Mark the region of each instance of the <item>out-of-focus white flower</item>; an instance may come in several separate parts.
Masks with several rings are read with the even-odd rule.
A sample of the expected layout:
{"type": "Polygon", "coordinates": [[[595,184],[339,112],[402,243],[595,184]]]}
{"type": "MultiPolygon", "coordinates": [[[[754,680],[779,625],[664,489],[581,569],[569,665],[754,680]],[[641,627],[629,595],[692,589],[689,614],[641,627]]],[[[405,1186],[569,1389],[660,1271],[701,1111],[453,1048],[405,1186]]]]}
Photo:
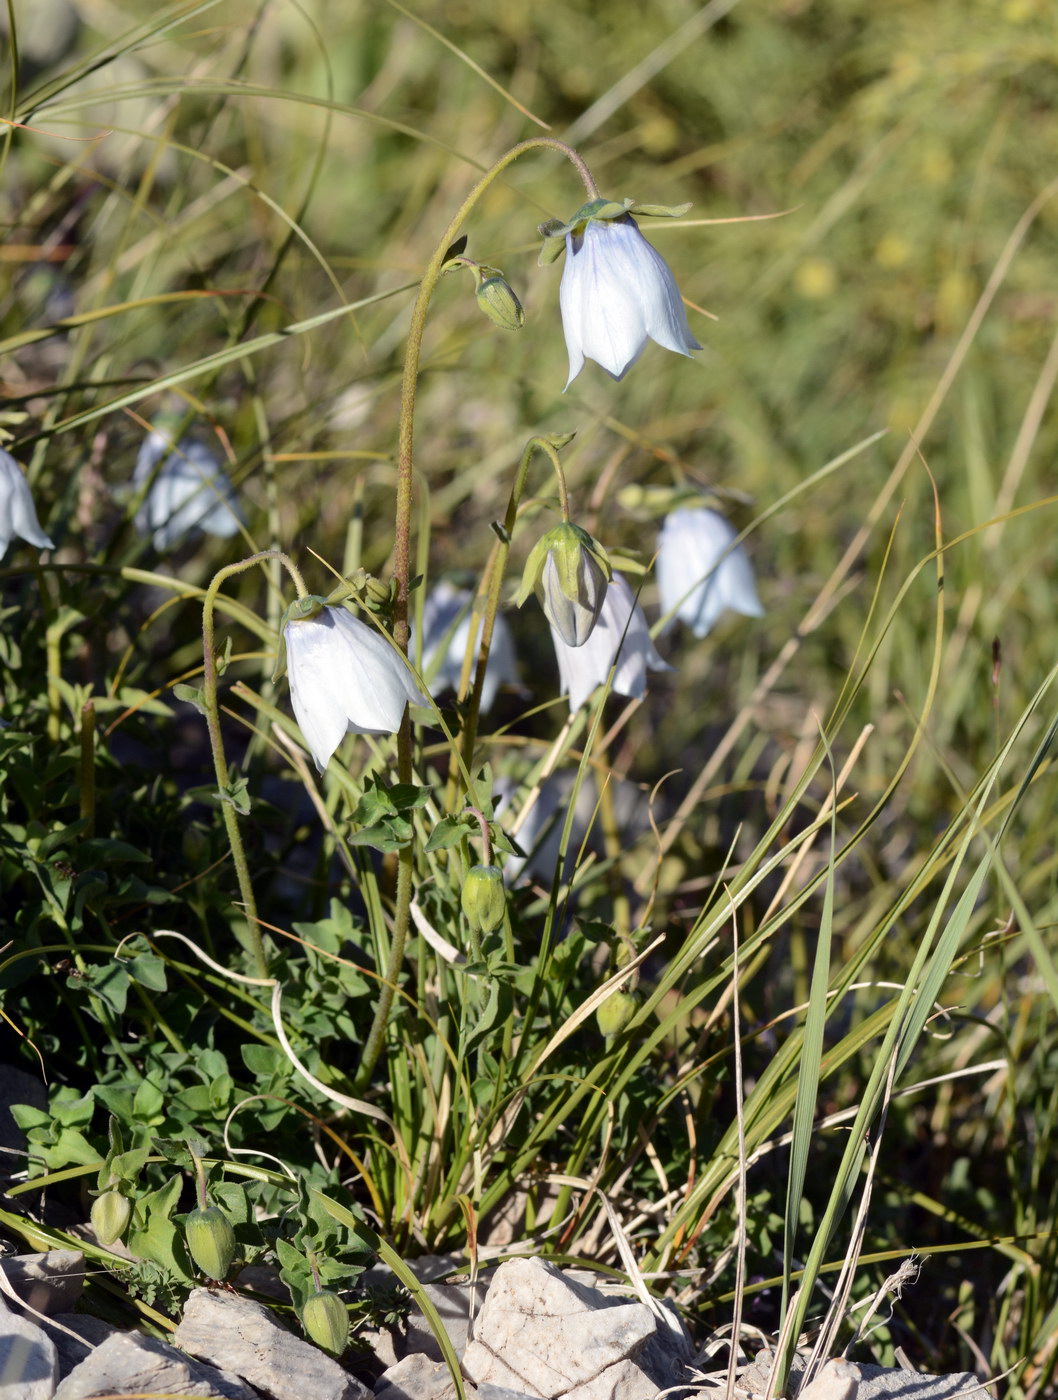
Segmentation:
{"type": "Polygon", "coordinates": [[[647,672],[672,670],[658,654],[652,643],[646,619],[629,586],[621,575],[613,573],[596,626],[584,644],[576,648],[566,645],[553,625],[551,630],[558,662],[562,693],[568,693],[571,711],[586,703],[598,685],[605,683],[615,666],[612,687],[614,693],[638,699],[645,694],[647,672]]]}
{"type": "Polygon", "coordinates": [[[0,447],[0,560],[4,555],[16,535],[41,549],[54,549],[54,543],[41,528],[26,478],[15,459],[5,450],[0,447]]]}
{"type": "Polygon", "coordinates": [[[758,599],[752,567],[741,545],[734,544],[737,532],[721,514],[706,508],[678,508],[666,516],[659,538],[656,572],[662,611],[685,622],[698,638],[705,638],[726,609],[748,616],[763,616],[763,609],[758,599]]]}
{"type": "MultiPolygon", "coordinates": [[[[474,594],[443,578],[431,591],[423,605],[423,673],[436,696],[449,689],[458,690],[470,634],[474,594]]],[[[485,675],[481,703],[482,711],[490,710],[500,685],[520,683],[511,629],[502,615],[497,612],[485,675]]],[[[474,646],[480,641],[483,621],[479,614],[475,620],[474,646]]],[[[476,656],[470,674],[472,684],[476,666],[476,656]]]]}
{"type": "Polygon", "coordinates": [[[300,618],[292,615],[283,628],[292,708],[319,770],[323,771],[346,732],[365,734],[395,733],[400,726],[407,704],[428,705],[430,700],[420,692],[410,669],[396,648],[370,626],[355,619],[343,606],[324,606],[321,598],[301,600],[300,606],[320,605],[318,613],[300,618]]]}
{"type": "Polygon", "coordinates": [[[155,549],[160,553],[168,551],[185,535],[195,529],[223,538],[235,535],[241,526],[241,517],[231,484],[220,466],[204,445],[190,438],[181,439],[174,447],[171,437],[153,430],[141,445],[133,475],[133,488],[143,488],[161,462],[161,466],[135,516],[136,529],[143,535],[151,534],[155,549]]]}
{"type": "Polygon", "coordinates": [[[582,368],[586,357],[594,360],[615,379],[620,380],[642,352],[648,339],[684,356],[701,347],[690,330],[682,298],[669,266],[642,234],[630,213],[616,218],[588,218],[565,235],[567,255],[560,286],[560,307],[569,360],[567,389],[582,368]]]}

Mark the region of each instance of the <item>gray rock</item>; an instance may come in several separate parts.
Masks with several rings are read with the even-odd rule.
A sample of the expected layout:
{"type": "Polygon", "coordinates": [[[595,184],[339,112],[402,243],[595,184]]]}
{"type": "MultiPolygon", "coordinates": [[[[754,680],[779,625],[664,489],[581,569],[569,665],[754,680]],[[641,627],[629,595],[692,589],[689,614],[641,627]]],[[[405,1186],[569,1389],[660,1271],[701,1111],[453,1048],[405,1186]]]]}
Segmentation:
{"type": "Polygon", "coordinates": [[[179,1346],[198,1358],[220,1364],[242,1376],[252,1387],[274,1400],[369,1400],[370,1392],[321,1350],[284,1329],[266,1308],[234,1294],[195,1289],[190,1296],[173,1338],[179,1346]]]}
{"type": "Polygon", "coordinates": [[[43,1253],[9,1256],[0,1260],[0,1267],[17,1296],[36,1312],[51,1315],[72,1310],[82,1291],[85,1273],[84,1256],[77,1250],[52,1250],[43,1253]]]}
{"type": "Polygon", "coordinates": [[[406,1356],[385,1371],[374,1387],[375,1400],[456,1400],[457,1393],[448,1366],[422,1353],[414,1353],[406,1356]]]}
{"type": "MultiPolygon", "coordinates": [[[[467,1283],[444,1284],[430,1283],[424,1285],[424,1292],[436,1308],[442,1323],[460,1361],[467,1347],[472,1286],[467,1283]]],[[[416,1307],[408,1316],[402,1354],[421,1352],[438,1361],[442,1360],[441,1348],[424,1314],[416,1307]]]]}
{"type": "Polygon", "coordinates": [[[0,1394],[7,1400],[52,1400],[58,1376],[58,1360],[54,1345],[41,1329],[20,1313],[8,1308],[0,1297],[0,1394]]]}
{"type": "Polygon", "coordinates": [[[98,1346],[119,1329],[89,1314],[68,1313],[55,1315],[49,1322],[41,1322],[40,1326],[56,1347],[58,1358],[60,1380],[64,1378],[98,1346]],[[77,1337],[69,1335],[72,1331],[77,1337]]]}
{"type": "MultiPolygon", "coordinates": [[[[809,1385],[799,1389],[799,1400],[955,1400],[956,1395],[965,1400],[993,1400],[988,1391],[971,1372],[936,1375],[905,1369],[853,1363],[839,1357],[826,1362],[809,1385]]],[[[772,1362],[771,1354],[763,1351],[739,1377],[739,1388],[757,1395],[764,1395],[772,1362]]],[[[791,1369],[790,1393],[794,1393],[804,1372],[804,1358],[796,1357],[791,1369]]]]}
{"type": "Polygon", "coordinates": [[[205,1397],[209,1400],[258,1400],[256,1393],[237,1376],[193,1360],[163,1341],[133,1332],[116,1332],[96,1347],[86,1359],[74,1367],[55,1392],[54,1400],[84,1400],[102,1394],[132,1394],[147,1393],[205,1397]]]}
{"type": "Polygon", "coordinates": [[[659,1386],[650,1373],[636,1359],[657,1330],[655,1317],[647,1305],[604,1296],[598,1290],[564,1276],[559,1269],[538,1259],[515,1259],[502,1265],[494,1277],[464,1356],[464,1370],[475,1384],[489,1383],[550,1400],[654,1400],[659,1386]]]}

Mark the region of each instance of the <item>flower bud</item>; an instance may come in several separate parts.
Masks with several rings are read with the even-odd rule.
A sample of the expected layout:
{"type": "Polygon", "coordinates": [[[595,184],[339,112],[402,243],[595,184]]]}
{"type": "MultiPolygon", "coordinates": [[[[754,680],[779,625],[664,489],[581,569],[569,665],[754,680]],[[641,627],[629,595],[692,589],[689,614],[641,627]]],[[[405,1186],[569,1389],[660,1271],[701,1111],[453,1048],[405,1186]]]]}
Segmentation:
{"type": "Polygon", "coordinates": [[[493,323],[502,329],[509,330],[518,330],[524,325],[524,310],[518,298],[506,280],[500,274],[482,278],[476,290],[476,299],[481,310],[493,323]]]}
{"type": "Polygon", "coordinates": [[[609,1039],[619,1034],[630,1022],[638,1007],[637,998],[627,991],[619,991],[614,993],[596,1009],[596,1022],[603,1035],[609,1039]]]}
{"type": "Polygon", "coordinates": [[[92,1205],[90,1215],[92,1227],[100,1244],[109,1246],[121,1239],[127,1229],[131,1215],[132,1205],[131,1201],[118,1191],[112,1189],[104,1192],[96,1198],[92,1205]]]}
{"type": "Polygon", "coordinates": [[[235,1257],[237,1246],[233,1227],[225,1214],[216,1206],[190,1211],[185,1224],[185,1237],[188,1250],[194,1262],[206,1276],[217,1281],[224,1280],[230,1270],[235,1257]]]}
{"type": "Polygon", "coordinates": [[[471,868],[463,885],[461,896],[462,909],[472,929],[481,932],[491,932],[502,923],[505,912],[505,891],[501,869],[494,865],[476,865],[471,868]]]}
{"type": "Polygon", "coordinates": [[[582,647],[593,631],[603,606],[612,572],[606,550],[585,531],[567,520],[546,534],[533,549],[527,562],[517,601],[520,607],[531,591],[535,591],[547,618],[563,642],[570,647],[582,647]]]}
{"type": "Polygon", "coordinates": [[[306,1336],[325,1351],[334,1356],[340,1356],[344,1351],[348,1341],[349,1327],[348,1311],[337,1294],[327,1291],[316,1291],[308,1297],[302,1311],[302,1323],[306,1336]]]}

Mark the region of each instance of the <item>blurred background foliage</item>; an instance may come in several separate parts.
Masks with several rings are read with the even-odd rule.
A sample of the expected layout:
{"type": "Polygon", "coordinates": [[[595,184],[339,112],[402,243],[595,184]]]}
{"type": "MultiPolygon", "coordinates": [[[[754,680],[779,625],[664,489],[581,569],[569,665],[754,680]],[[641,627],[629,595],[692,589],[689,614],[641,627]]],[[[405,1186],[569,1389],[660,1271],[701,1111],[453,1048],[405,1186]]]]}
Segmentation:
{"type": "MultiPolygon", "coordinates": [[[[468,227],[470,256],[503,268],[527,309],[525,331],[506,335],[480,318],[468,280],[444,279],[428,331],[417,416],[423,562],[431,575],[483,565],[523,442],[536,432],[577,431],[566,455],[578,519],[602,539],[652,559],[656,520],[622,488],[687,482],[716,491],[740,528],[769,512],[747,537],[768,616],[752,626],[731,617],[703,644],[682,634],[661,644],[679,678],[662,677],[607,759],[644,789],[672,769],[661,807],[671,813],[736,716],[746,717],[662,873],[661,923],[675,941],[693,922],[738,828],[738,851],[750,850],[794,788],[867,635],[878,646],[834,743],[837,768],[871,725],[838,825],[839,843],[866,821],[855,860],[838,867],[839,953],[852,959],[950,821],[1054,664],[1054,382],[1058,369],[1057,60],[1053,0],[784,0],[530,5],[346,3],[117,5],[104,0],[15,2],[18,47],[8,44],[7,94],[0,196],[0,385],[9,429],[62,566],[41,583],[4,561],[8,668],[54,681],[5,695],[6,714],[70,747],[41,780],[69,781],[81,700],[92,693],[100,716],[100,819],[150,855],[149,879],[130,888],[131,919],[97,918],[92,937],[142,926],[142,900],[173,903],[215,931],[224,847],[195,787],[208,780],[202,721],[167,692],[202,661],[194,592],[238,545],[196,538],[162,562],[133,528],[129,481],[146,422],[176,410],[228,465],[247,518],[246,548],[288,547],[324,593],[333,568],[388,567],[400,370],[413,282],[479,169],[544,123],[583,151],[604,194],[694,207],[647,230],[677,273],[703,353],[692,363],[652,347],[620,385],[590,365],[565,395],[557,268],[537,269],[537,223],[570,216],[583,199],[571,170],[546,151],[521,160],[485,198],[468,227]],[[939,686],[910,770],[877,817],[868,816],[917,736],[937,647],[939,686]],[[1035,200],[1038,204],[969,344],[959,345],[1001,257],[1035,200]],[[360,308],[262,348],[254,339],[358,301],[360,308]],[[818,481],[812,474],[881,428],[888,435],[818,481]],[[936,638],[936,532],[944,541],[943,638],[936,638]],[[176,575],[177,592],[135,582],[136,567],[176,575]],[[932,399],[957,354],[959,371],[933,413],[932,399]],[[64,638],[59,679],[44,652],[64,638]]],[[[879,1249],[964,1239],[968,1223],[1003,1236],[1054,1227],[1054,1184],[1039,1168],[1055,1150],[1056,1040],[1022,947],[965,960],[945,996],[969,1037],[943,1064],[966,1063],[983,1038],[1010,1058],[1010,1082],[955,1081],[934,1104],[893,1107],[894,1154],[876,1229],[879,1249]]],[[[911,1310],[938,1363],[1009,1365],[1038,1337],[1054,1275],[1053,1240],[1031,1251],[1035,1303],[1003,1301],[1008,1254],[961,1256],[911,1310]]],[[[339,879],[306,835],[313,813],[271,759],[254,814],[262,905],[277,924],[326,915],[339,879]]],[[[494,720],[514,737],[485,743],[495,761],[550,739],[565,711],[545,630],[532,610],[511,615],[532,697],[507,693],[494,720]]],[[[1052,946],[1055,911],[1054,791],[1046,781],[1027,794],[1006,859],[1052,946]]],[[[806,904],[772,944],[768,972],[744,992],[746,1017],[762,1026],[803,998],[818,909],[806,904]]],[[[922,896],[891,930],[870,975],[900,981],[928,910],[922,896]]],[[[234,627],[237,668],[270,702],[271,644],[234,627]]],[[[7,855],[10,933],[37,937],[28,875],[7,855]]],[[[250,574],[229,592],[275,626],[282,604],[250,574]]],[[[1018,741],[1010,767],[1023,769],[1047,722],[1047,704],[1018,741]]],[[[997,889],[978,911],[978,934],[1006,925],[1008,907],[997,889]]],[[[232,751],[265,762],[265,743],[232,725],[232,751]]],[[[801,825],[829,795],[822,777],[802,796],[801,825]]]]}

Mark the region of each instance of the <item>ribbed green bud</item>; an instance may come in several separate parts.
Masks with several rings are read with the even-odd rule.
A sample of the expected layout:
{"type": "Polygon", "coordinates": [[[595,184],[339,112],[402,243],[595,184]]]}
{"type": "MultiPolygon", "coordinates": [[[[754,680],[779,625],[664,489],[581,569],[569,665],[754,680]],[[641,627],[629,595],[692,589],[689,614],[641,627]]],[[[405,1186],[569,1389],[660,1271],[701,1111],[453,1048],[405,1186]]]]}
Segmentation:
{"type": "Polygon", "coordinates": [[[506,280],[493,269],[485,269],[495,275],[488,276],[479,281],[476,291],[476,299],[481,310],[495,325],[506,330],[518,330],[524,325],[524,310],[517,296],[506,280]]]}
{"type": "Polygon", "coordinates": [[[128,1226],[132,1209],[132,1202],[117,1190],[107,1190],[96,1198],[92,1205],[90,1215],[92,1227],[101,1245],[112,1245],[123,1236],[128,1226]]]}
{"type": "Polygon", "coordinates": [[[185,1237],[188,1250],[194,1262],[206,1276],[217,1281],[223,1281],[228,1275],[236,1254],[237,1246],[233,1227],[225,1214],[216,1205],[203,1209],[195,1209],[188,1215],[185,1227],[185,1237]]]}
{"type": "Polygon", "coordinates": [[[502,872],[496,865],[476,865],[471,868],[463,885],[461,896],[461,907],[470,926],[477,931],[487,933],[500,926],[504,917],[506,901],[502,872]]]}
{"type": "Polygon", "coordinates": [[[614,993],[596,1009],[596,1020],[599,1030],[608,1038],[616,1036],[628,1025],[637,1010],[638,1004],[635,995],[625,991],[619,991],[614,993]]]}
{"type": "Polygon", "coordinates": [[[306,1336],[325,1351],[336,1357],[343,1353],[347,1344],[349,1331],[349,1319],[346,1307],[335,1293],[327,1291],[317,1291],[309,1296],[302,1311],[302,1323],[306,1336]]]}

